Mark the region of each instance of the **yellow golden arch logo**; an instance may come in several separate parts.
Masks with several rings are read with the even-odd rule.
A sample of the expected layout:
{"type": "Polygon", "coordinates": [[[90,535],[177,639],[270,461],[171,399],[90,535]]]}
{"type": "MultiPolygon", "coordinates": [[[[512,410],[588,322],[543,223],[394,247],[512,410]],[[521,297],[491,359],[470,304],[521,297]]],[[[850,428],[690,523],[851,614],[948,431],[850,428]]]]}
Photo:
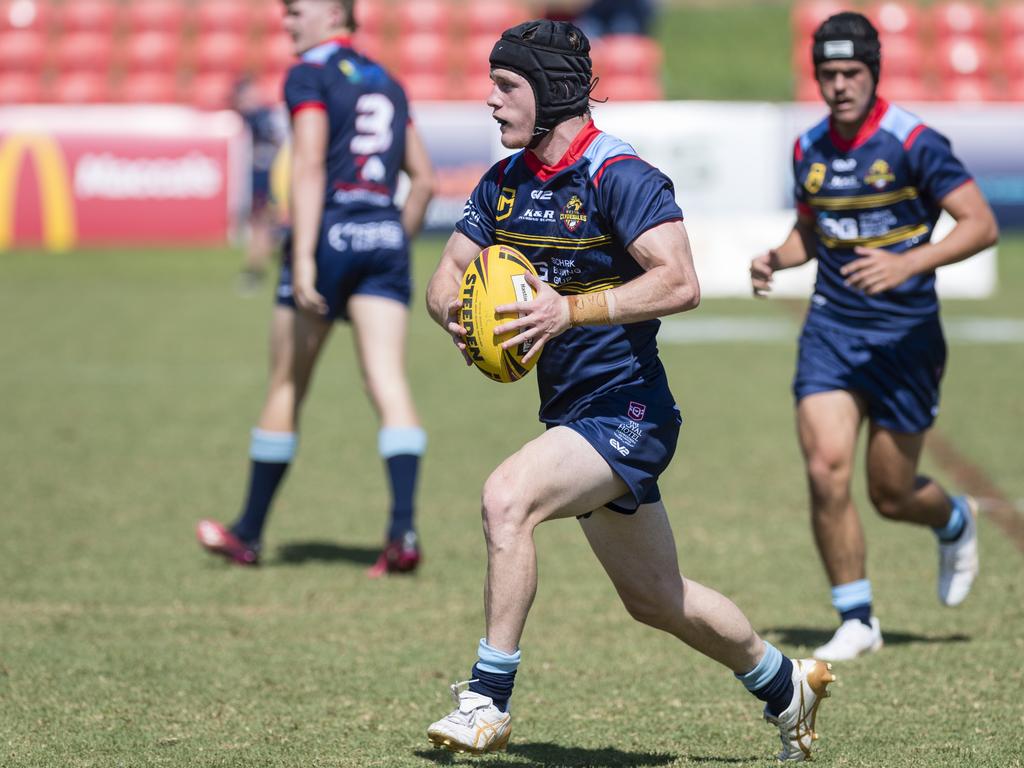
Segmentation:
{"type": "Polygon", "coordinates": [[[508,187],[503,187],[499,195],[497,202],[497,208],[495,218],[496,221],[501,221],[508,218],[512,212],[515,201],[516,189],[508,187]]]}
{"type": "Polygon", "coordinates": [[[76,219],[68,169],[64,155],[56,141],[50,136],[38,134],[12,134],[0,140],[0,250],[8,250],[13,245],[15,209],[18,199],[17,183],[22,157],[32,159],[38,181],[42,221],[43,241],[46,248],[53,251],[67,251],[74,245],[76,240],[76,219]]]}
{"type": "Polygon", "coordinates": [[[804,186],[810,194],[816,194],[821,188],[824,182],[826,174],[826,166],[822,163],[813,163],[810,168],[804,181],[804,186]]]}

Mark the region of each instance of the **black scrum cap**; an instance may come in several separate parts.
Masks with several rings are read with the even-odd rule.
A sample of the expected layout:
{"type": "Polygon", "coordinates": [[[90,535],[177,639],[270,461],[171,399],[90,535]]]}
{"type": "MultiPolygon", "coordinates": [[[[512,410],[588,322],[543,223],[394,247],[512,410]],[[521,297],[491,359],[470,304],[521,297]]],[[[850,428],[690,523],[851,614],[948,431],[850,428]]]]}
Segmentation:
{"type": "Polygon", "coordinates": [[[843,12],[831,16],[822,23],[813,35],[812,58],[815,67],[826,61],[840,59],[850,59],[860,61],[869,67],[877,87],[880,71],[881,49],[877,30],[864,15],[854,12],[843,12]]]}
{"type": "Polygon", "coordinates": [[[571,23],[546,20],[536,20],[523,23],[505,31],[492,50],[489,61],[492,68],[510,70],[523,76],[533,88],[536,104],[536,117],[535,134],[544,133],[566,119],[584,114],[588,108],[592,77],[589,41],[582,31],[571,23]]]}

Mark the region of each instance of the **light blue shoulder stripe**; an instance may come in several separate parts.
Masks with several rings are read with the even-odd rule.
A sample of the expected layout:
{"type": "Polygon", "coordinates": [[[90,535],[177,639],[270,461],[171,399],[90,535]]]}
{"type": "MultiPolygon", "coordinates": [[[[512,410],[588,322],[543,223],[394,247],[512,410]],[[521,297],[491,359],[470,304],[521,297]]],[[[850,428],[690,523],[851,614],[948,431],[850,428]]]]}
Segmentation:
{"type": "Polygon", "coordinates": [[[829,119],[824,117],[820,122],[800,136],[800,143],[801,149],[804,153],[828,131],[829,123],[829,119]]]}
{"type": "Polygon", "coordinates": [[[340,49],[340,45],[334,41],[327,41],[310,49],[301,55],[302,62],[324,65],[331,56],[340,49]]]}
{"type": "Polygon", "coordinates": [[[922,121],[915,115],[897,106],[890,105],[880,123],[879,127],[897,138],[901,144],[905,142],[914,129],[921,125],[922,121]]]}
{"type": "Polygon", "coordinates": [[[623,155],[631,155],[636,156],[636,152],[632,146],[618,138],[606,133],[601,133],[587,148],[582,155],[589,161],[589,174],[592,179],[605,161],[613,157],[623,155]]]}
{"type": "Polygon", "coordinates": [[[507,176],[517,162],[526,150],[521,150],[511,155],[509,160],[505,167],[504,171],[504,175],[507,176]]]}

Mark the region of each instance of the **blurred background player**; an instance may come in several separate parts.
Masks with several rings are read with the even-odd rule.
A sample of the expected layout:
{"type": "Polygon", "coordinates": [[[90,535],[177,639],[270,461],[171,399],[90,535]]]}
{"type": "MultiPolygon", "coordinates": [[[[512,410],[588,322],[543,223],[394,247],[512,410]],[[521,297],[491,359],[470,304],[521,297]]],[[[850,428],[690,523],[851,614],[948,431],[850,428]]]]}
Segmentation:
{"type": "Polygon", "coordinates": [[[755,295],[769,292],[773,273],[818,258],[817,282],[800,340],[794,390],[798,431],[810,490],[812,527],[841,623],[832,639],[814,652],[819,659],[844,660],[879,649],[883,642],[878,620],[872,614],[872,586],[866,575],[864,534],[849,489],[860,425],[868,423],[866,456],[869,497],[884,518],[932,527],[939,542],[938,596],[943,605],[954,606],[965,600],[978,570],[975,504],[968,496],[951,497],[933,480],[917,472],[924,436],[936,416],[946,353],[935,287],[935,268],[964,259],[995,243],[998,229],[988,203],[943,136],[877,95],[881,59],[878,33],[863,15],[846,12],[829,17],[815,32],[812,53],[817,81],[831,115],[799,137],[793,151],[798,220],[784,244],[753,259],[750,270],[755,295]],[[955,229],[939,243],[928,242],[942,209],[956,219],[955,229]]]}
{"type": "MultiPolygon", "coordinates": [[[[549,429],[505,460],[484,483],[482,512],[488,559],[485,593],[486,638],[480,639],[470,681],[451,686],[456,709],[429,727],[428,736],[435,745],[457,751],[488,752],[505,748],[511,728],[509,701],[521,656],[519,643],[538,582],[533,530],[545,520],[578,516],[588,541],[633,618],[671,634],[729,669],[765,704],[765,717],[780,730],[783,760],[809,756],[817,707],[832,676],[826,664],[811,659],[791,660],[756,634],[742,612],[724,596],[680,575],[674,539],[656,481],[674,455],[681,419],[657,352],[658,317],[692,309],[699,303],[699,289],[682,217],[670,179],[638,157],[629,145],[597,129],[590,118],[591,65],[589,40],[571,23],[544,20],[521,24],[505,32],[489,56],[493,88],[487,100],[506,148],[522,150],[492,166],[472,193],[428,288],[428,310],[464,353],[466,329],[459,324],[461,277],[483,245],[513,243],[533,262],[543,280],[526,273],[535,299],[496,310],[521,314],[494,331],[517,333],[504,347],[534,342],[528,357],[543,352],[536,367],[541,399],[540,418],[549,429]]],[[[564,718],[564,704],[551,715],[564,718]]]]}
{"type": "Polygon", "coordinates": [[[254,293],[263,282],[275,247],[278,224],[271,198],[270,176],[273,162],[285,139],[287,130],[281,110],[265,102],[254,80],[246,75],[236,83],[233,93],[233,106],[246,123],[250,133],[252,145],[251,204],[248,222],[249,227],[244,265],[240,277],[239,289],[243,293],[254,293]]]}
{"type": "Polygon", "coordinates": [[[656,12],[656,0],[550,0],[544,4],[547,19],[569,21],[575,24],[592,40],[605,35],[650,35],[656,12]]]}
{"type": "Polygon", "coordinates": [[[409,240],[420,229],[432,188],[432,169],[423,144],[409,118],[405,93],[383,68],[351,49],[349,35],[355,30],[353,0],[284,0],[285,26],[301,59],[289,72],[285,84],[285,100],[291,115],[291,230],[278,287],[271,331],[271,367],[268,394],[250,444],[251,470],[247,497],[240,516],[229,528],[209,519],[198,522],[197,537],[206,549],[242,565],[258,563],[261,536],[272,500],[296,452],[299,413],[318,356],[335,320],[351,321],[366,389],[381,421],[377,447],[386,464],[393,500],[385,548],[369,575],[415,569],[420,557],[413,520],[416,477],[426,442],[411,396],[404,365],[410,283],[409,240]],[[409,192],[402,211],[393,203],[400,169],[410,177],[409,192]]]}

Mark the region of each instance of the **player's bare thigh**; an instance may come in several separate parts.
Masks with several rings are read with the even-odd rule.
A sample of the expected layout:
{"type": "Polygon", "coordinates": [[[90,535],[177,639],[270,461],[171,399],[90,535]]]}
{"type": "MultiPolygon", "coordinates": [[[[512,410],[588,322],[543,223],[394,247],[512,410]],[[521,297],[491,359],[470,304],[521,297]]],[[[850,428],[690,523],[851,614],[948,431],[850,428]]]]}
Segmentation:
{"type": "Polygon", "coordinates": [[[412,399],[405,367],[405,358],[408,318],[408,308],[402,303],[393,299],[374,295],[356,294],[349,299],[347,309],[352,325],[361,367],[369,394],[380,415],[384,426],[415,426],[419,423],[412,399]]]}
{"type": "Polygon", "coordinates": [[[593,447],[578,433],[567,427],[554,427],[528,443],[504,461],[491,475],[485,484],[483,498],[485,515],[495,517],[511,515],[516,523],[528,522],[535,526],[544,520],[585,514],[627,493],[627,486],[593,447]]]}
{"type": "Polygon", "coordinates": [[[865,414],[865,406],[857,395],[842,389],[812,394],[801,399],[797,406],[797,426],[800,443],[809,471],[813,475],[827,471],[848,474],[852,468],[860,426],[865,414]]]}

